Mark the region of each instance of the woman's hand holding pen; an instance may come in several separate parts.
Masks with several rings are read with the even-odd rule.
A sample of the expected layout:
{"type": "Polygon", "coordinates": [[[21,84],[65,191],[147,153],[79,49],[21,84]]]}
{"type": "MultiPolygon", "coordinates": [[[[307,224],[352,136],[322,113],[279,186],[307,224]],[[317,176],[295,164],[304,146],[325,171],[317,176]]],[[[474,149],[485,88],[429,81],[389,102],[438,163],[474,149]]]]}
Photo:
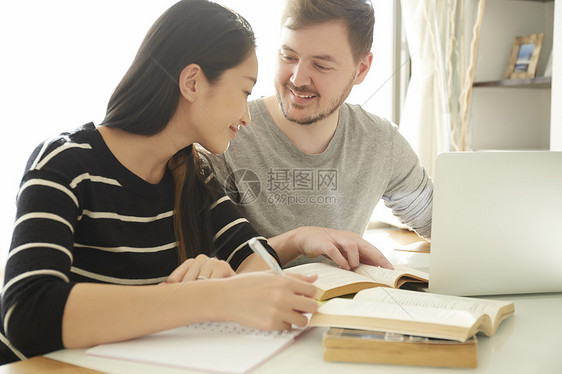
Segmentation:
{"type": "Polygon", "coordinates": [[[246,326],[266,331],[283,330],[290,330],[292,324],[301,327],[307,326],[308,318],[303,314],[316,312],[318,305],[314,298],[317,288],[311,283],[316,280],[316,276],[305,276],[293,274],[279,274],[268,271],[266,272],[257,272],[240,275],[227,279],[221,280],[225,285],[224,289],[223,304],[224,320],[232,320],[246,326]]]}
{"type": "Polygon", "coordinates": [[[215,287],[216,293],[212,294],[218,299],[218,307],[214,310],[224,314],[219,319],[234,321],[246,326],[267,331],[290,329],[292,324],[303,328],[308,323],[308,319],[303,313],[314,313],[317,309],[318,305],[314,298],[317,289],[312,283],[318,277],[267,271],[255,272],[237,276],[228,263],[204,255],[200,255],[195,258],[189,259],[176,268],[164,284],[185,282],[198,279],[215,279],[209,282],[221,281],[221,287],[215,287]]]}

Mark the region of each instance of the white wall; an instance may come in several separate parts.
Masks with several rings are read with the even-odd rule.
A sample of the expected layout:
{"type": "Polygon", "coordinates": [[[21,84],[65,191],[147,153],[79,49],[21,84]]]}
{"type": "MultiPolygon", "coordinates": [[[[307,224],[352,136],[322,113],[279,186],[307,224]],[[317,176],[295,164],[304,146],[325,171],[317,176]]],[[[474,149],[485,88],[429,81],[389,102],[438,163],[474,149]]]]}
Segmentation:
{"type": "MultiPolygon", "coordinates": [[[[551,92],[549,89],[491,88],[478,87],[473,89],[471,112],[472,138],[472,149],[548,149],[550,138],[550,111],[551,92]]],[[[513,43],[515,37],[544,32],[543,46],[537,70],[537,76],[543,75],[552,46],[553,14],[554,2],[542,2],[503,0],[488,0],[486,4],[485,12],[482,26],[475,81],[490,81],[503,79],[505,74],[513,43]]]]}
{"type": "MultiPolygon", "coordinates": [[[[554,31],[554,43],[557,47],[553,55],[553,71],[552,94],[552,102],[557,103],[562,103],[562,21],[562,4],[559,0],[554,11],[555,24],[554,31]]],[[[551,109],[551,121],[550,144],[550,149],[562,151],[562,107],[559,105],[554,105],[551,109]]]]}

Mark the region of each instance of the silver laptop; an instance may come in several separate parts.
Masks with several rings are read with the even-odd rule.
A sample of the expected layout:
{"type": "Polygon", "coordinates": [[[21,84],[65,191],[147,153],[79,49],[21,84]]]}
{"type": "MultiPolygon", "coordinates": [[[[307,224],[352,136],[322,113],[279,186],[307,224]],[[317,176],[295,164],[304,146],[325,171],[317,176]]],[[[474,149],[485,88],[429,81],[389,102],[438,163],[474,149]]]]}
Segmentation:
{"type": "Polygon", "coordinates": [[[500,151],[496,152],[473,152],[445,153],[437,156],[435,169],[429,292],[469,296],[562,291],[562,152],[546,151],[500,151]]]}

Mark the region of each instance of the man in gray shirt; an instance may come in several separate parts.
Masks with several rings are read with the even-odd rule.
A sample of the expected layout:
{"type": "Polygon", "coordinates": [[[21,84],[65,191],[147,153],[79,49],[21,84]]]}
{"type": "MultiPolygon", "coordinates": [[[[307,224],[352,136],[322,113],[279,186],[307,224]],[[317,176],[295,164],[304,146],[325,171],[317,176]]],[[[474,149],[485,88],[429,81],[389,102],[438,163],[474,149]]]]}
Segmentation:
{"type": "MultiPolygon", "coordinates": [[[[337,241],[355,240],[365,232],[374,208],[381,198],[399,219],[427,239],[431,234],[432,182],[413,150],[391,122],[365,112],[360,106],[344,103],[354,85],[361,83],[370,69],[372,58],[371,47],[374,22],[374,12],[370,3],[363,0],[289,0],[282,17],[281,46],[279,50],[275,80],[276,95],[256,100],[249,104],[253,124],[241,128],[218,164],[217,171],[219,179],[224,182],[229,194],[259,233],[266,234],[275,249],[277,236],[289,235],[303,226],[330,228],[339,231],[325,231],[337,241]]],[[[362,259],[369,257],[369,248],[358,249],[362,259]]],[[[314,260],[301,258],[287,265],[314,260]]]]}

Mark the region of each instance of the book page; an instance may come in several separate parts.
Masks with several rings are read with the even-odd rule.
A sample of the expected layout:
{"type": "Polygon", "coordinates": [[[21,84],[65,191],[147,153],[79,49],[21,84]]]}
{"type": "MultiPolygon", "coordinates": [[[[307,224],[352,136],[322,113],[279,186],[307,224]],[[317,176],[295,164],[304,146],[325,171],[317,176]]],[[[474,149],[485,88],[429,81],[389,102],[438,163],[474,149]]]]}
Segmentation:
{"type": "Polygon", "coordinates": [[[283,270],[289,273],[296,273],[304,275],[318,275],[318,279],[314,283],[314,285],[323,290],[328,290],[336,287],[359,282],[371,282],[375,283],[370,277],[366,277],[347,270],[342,269],[325,263],[310,263],[306,264],[300,265],[283,270]]]}
{"type": "Polygon", "coordinates": [[[389,304],[397,304],[403,307],[408,306],[425,307],[434,309],[470,311],[476,315],[488,314],[494,323],[501,307],[512,303],[507,301],[502,301],[453,296],[403,290],[395,289],[381,289],[375,288],[358,292],[354,298],[356,300],[369,300],[389,304]]]}
{"type": "Polygon", "coordinates": [[[395,287],[398,279],[406,274],[410,274],[417,277],[424,279],[427,281],[429,277],[429,274],[418,270],[402,266],[396,266],[394,270],[362,264],[353,271],[357,273],[365,276],[393,288],[395,287]]]}
{"type": "Polygon", "coordinates": [[[469,328],[476,322],[476,317],[472,312],[449,309],[436,309],[409,305],[405,308],[395,303],[388,303],[377,301],[364,299],[360,301],[340,298],[336,298],[328,301],[319,308],[318,312],[324,314],[332,315],[376,318],[406,321],[411,321],[469,328]]]}

